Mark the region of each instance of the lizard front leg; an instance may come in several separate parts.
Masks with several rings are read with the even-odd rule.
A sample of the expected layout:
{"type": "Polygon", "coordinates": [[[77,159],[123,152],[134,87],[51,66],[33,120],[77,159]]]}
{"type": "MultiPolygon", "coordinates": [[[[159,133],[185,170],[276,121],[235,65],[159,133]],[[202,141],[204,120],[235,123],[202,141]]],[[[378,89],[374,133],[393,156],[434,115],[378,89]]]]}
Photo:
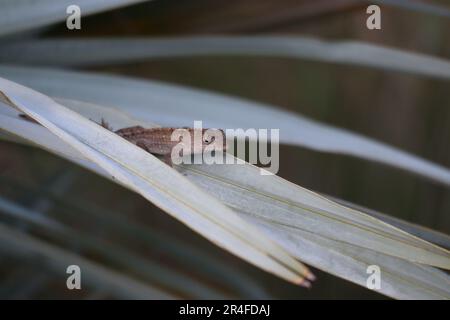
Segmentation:
{"type": "MultiPolygon", "coordinates": [[[[136,141],[136,145],[141,148],[150,153],[158,155],[158,153],[155,153],[154,150],[154,145],[148,141],[144,139],[143,139],[136,141]]],[[[165,153],[167,154],[163,154],[163,162],[164,162],[171,167],[173,167],[173,163],[171,157],[171,153],[165,153]]]]}
{"type": "Polygon", "coordinates": [[[168,165],[171,167],[173,167],[173,161],[172,163],[171,153],[167,154],[166,153],[163,157],[163,161],[168,165]]]}

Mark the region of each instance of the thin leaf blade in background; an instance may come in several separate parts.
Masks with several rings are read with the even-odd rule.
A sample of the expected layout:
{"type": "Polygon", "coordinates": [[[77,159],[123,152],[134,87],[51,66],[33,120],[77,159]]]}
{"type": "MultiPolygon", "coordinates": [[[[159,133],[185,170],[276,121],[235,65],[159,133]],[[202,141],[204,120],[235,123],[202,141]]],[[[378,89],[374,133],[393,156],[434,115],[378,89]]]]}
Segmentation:
{"type": "Polygon", "coordinates": [[[34,30],[57,22],[66,20],[68,16],[66,12],[67,7],[74,4],[80,7],[82,16],[105,11],[149,0],[77,0],[76,2],[69,0],[60,0],[56,1],[52,0],[5,0],[0,3],[0,10],[2,17],[0,20],[0,36],[10,35],[16,33],[29,30],[34,30]]]}
{"type": "Polygon", "coordinates": [[[106,38],[68,39],[64,38],[34,39],[23,41],[17,41],[4,44],[0,53],[0,60],[3,64],[7,63],[52,66],[75,67],[114,65],[158,58],[172,58],[190,56],[225,56],[230,55],[276,57],[283,57],[374,68],[386,71],[401,72],[447,80],[450,79],[450,62],[445,59],[424,54],[357,41],[328,41],[310,37],[292,36],[222,36],[204,37],[156,38],[106,38]]]}
{"type": "Polygon", "coordinates": [[[40,258],[41,261],[56,272],[64,275],[64,272],[67,268],[67,261],[71,261],[83,268],[83,277],[87,283],[93,283],[99,287],[111,291],[119,297],[126,299],[172,299],[176,297],[168,293],[141,283],[83,258],[71,252],[61,249],[18,231],[7,227],[2,223],[0,223],[0,249],[8,251],[14,251],[21,254],[26,257],[32,256],[40,258]]]}

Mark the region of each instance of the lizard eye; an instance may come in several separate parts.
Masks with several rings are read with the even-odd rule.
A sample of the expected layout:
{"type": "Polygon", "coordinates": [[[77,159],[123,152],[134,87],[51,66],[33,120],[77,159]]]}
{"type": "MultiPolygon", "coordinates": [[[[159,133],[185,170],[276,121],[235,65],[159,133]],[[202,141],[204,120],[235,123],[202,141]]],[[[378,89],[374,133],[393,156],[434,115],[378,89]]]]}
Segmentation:
{"type": "Polygon", "coordinates": [[[205,137],[204,140],[205,143],[208,144],[212,143],[215,139],[215,137],[213,136],[211,137],[205,137]]]}
{"type": "Polygon", "coordinates": [[[215,137],[213,136],[209,138],[205,138],[204,141],[207,145],[208,144],[212,143],[215,139],[215,137]]]}

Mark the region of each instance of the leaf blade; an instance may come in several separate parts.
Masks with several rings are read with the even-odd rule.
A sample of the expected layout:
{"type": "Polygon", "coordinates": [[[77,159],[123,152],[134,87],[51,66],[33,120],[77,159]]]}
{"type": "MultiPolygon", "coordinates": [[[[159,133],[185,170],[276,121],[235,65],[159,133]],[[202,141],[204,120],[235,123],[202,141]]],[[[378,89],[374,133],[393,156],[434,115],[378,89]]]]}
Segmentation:
{"type": "Polygon", "coordinates": [[[191,126],[194,120],[202,119],[204,127],[229,128],[284,128],[280,132],[280,142],[304,147],[321,152],[329,152],[354,156],[406,170],[450,186],[450,170],[447,168],[364,136],[339,128],[323,124],[294,113],[278,110],[274,107],[268,105],[194,89],[151,81],[145,81],[125,77],[100,75],[91,73],[40,69],[25,67],[0,66],[0,73],[14,80],[51,96],[77,100],[81,97],[86,101],[101,105],[118,108],[136,118],[166,126],[191,126]]]}
{"type": "Polygon", "coordinates": [[[10,35],[15,33],[46,26],[56,22],[65,20],[68,16],[66,13],[66,8],[71,5],[75,4],[80,7],[82,15],[87,15],[104,11],[149,0],[79,0],[75,3],[69,0],[60,0],[56,1],[48,0],[15,0],[11,1],[7,0],[0,3],[0,12],[2,12],[2,18],[0,21],[0,36],[10,35]]]}
{"type": "MultiPolygon", "coordinates": [[[[390,256],[368,249],[327,237],[323,234],[313,233],[309,229],[299,225],[286,227],[282,220],[276,218],[276,213],[271,220],[258,213],[260,207],[256,206],[250,210],[243,205],[237,206],[231,199],[235,197],[241,197],[243,203],[248,202],[244,197],[244,192],[240,190],[231,197],[229,196],[221,199],[225,203],[236,208],[237,212],[246,220],[259,226],[269,236],[297,257],[320,269],[358,284],[365,287],[366,267],[371,264],[376,264],[387,271],[383,281],[384,285],[380,291],[384,294],[396,298],[418,299],[443,298],[449,298],[450,279],[440,271],[430,267],[418,265],[408,261],[390,256]]],[[[272,191],[279,195],[310,204],[313,199],[320,201],[315,205],[326,205],[322,209],[332,210],[336,208],[323,197],[314,198],[316,194],[307,192],[300,197],[296,186],[287,181],[280,183],[275,181],[269,184],[276,187],[272,191]],[[279,183],[286,188],[282,190],[275,186],[279,183]]],[[[28,127],[37,127],[41,133],[33,132],[30,136],[40,137],[41,143],[53,152],[61,153],[61,147],[56,138],[43,128],[22,120],[16,119],[14,120],[28,127]]],[[[198,178],[204,182],[197,182],[198,186],[217,195],[222,194],[210,181],[213,173],[218,181],[224,180],[217,168],[213,172],[194,170],[199,172],[198,178]]],[[[25,128],[18,127],[11,117],[2,122],[2,117],[0,114],[0,126],[7,126],[17,134],[23,136],[26,132],[25,128]]],[[[89,162],[74,159],[72,154],[64,154],[66,158],[96,172],[108,177],[98,166],[92,167],[89,162]]],[[[228,180],[246,176],[243,172],[231,172],[227,169],[227,174],[231,174],[228,180]]],[[[253,182],[263,189],[255,194],[266,193],[267,185],[262,185],[257,179],[253,182]]],[[[362,215],[362,222],[371,223],[362,215]]],[[[252,168],[247,166],[245,170],[254,172],[252,168]]],[[[345,213],[335,212],[338,216],[345,213]]],[[[195,179],[188,175],[191,180],[195,182],[195,179]]],[[[295,217],[295,210],[290,212],[295,217]]],[[[253,180],[257,176],[252,174],[253,180]]],[[[264,202],[261,206],[265,206],[264,202]]]]}
{"type": "Polygon", "coordinates": [[[0,90],[14,106],[39,122],[60,138],[93,162],[102,167],[113,177],[117,179],[190,227],[220,246],[267,271],[274,273],[287,280],[302,284],[304,277],[310,277],[308,269],[272,242],[259,234],[256,229],[248,225],[234,213],[211,196],[205,194],[181,175],[158,160],[152,155],[126,141],[109,131],[58,104],[49,98],[34,91],[4,79],[0,79],[0,90]]]}

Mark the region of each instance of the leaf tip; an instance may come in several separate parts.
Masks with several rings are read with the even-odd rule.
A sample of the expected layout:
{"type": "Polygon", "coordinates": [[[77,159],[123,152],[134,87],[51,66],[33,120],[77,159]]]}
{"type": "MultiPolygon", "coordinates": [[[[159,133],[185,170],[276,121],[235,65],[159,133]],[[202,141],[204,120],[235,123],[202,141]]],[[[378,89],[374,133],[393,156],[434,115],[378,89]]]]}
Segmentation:
{"type": "Polygon", "coordinates": [[[304,276],[305,277],[301,277],[295,280],[294,283],[303,287],[308,288],[308,289],[312,287],[312,283],[311,282],[316,280],[316,279],[315,275],[308,270],[307,270],[304,276]]]}

